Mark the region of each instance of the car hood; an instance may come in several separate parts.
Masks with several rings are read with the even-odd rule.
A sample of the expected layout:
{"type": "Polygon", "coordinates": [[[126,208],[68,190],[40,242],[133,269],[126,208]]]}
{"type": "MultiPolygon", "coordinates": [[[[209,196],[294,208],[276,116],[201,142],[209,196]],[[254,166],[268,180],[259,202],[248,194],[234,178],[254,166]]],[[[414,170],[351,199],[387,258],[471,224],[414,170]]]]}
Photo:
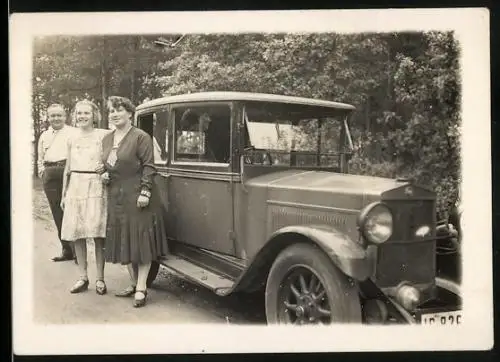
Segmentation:
{"type": "Polygon", "coordinates": [[[380,200],[383,193],[410,184],[406,181],[399,181],[392,179],[358,175],[341,174],[324,171],[289,170],[262,175],[251,179],[246,182],[249,192],[259,194],[269,201],[279,201],[283,203],[289,203],[309,205],[330,206],[334,205],[338,208],[359,210],[369,202],[380,200]]]}

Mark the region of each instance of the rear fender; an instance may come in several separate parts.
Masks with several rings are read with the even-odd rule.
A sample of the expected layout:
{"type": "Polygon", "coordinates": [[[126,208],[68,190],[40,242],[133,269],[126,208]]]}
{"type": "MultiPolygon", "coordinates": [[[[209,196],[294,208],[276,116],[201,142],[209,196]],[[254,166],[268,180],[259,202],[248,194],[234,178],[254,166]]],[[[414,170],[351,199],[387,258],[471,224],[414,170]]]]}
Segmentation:
{"type": "Polygon", "coordinates": [[[270,244],[276,239],[288,235],[301,235],[310,240],[322,249],[330,258],[337,267],[348,276],[359,281],[365,281],[372,273],[372,265],[365,249],[346,235],[333,227],[322,225],[297,225],[295,226],[287,226],[273,233],[269,241],[270,244]]]}

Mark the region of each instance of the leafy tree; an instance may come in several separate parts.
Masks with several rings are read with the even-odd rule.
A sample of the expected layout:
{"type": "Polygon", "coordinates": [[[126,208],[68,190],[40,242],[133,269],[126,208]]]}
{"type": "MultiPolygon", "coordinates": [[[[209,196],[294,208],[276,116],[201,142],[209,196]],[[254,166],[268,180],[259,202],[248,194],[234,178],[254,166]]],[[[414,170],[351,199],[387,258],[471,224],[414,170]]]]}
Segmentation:
{"type": "Polygon", "coordinates": [[[384,130],[376,133],[370,133],[358,149],[358,153],[353,160],[353,166],[359,172],[388,176],[403,176],[412,178],[433,188],[438,194],[438,209],[441,217],[446,218],[448,210],[457,197],[460,175],[460,118],[459,107],[460,91],[458,53],[458,45],[452,33],[444,33],[430,32],[425,35],[428,44],[424,51],[414,57],[401,54],[396,55],[397,67],[393,75],[395,102],[394,111],[385,113],[384,117],[378,119],[384,130]],[[373,158],[373,146],[380,150],[373,158]]]}
{"type": "MultiPolygon", "coordinates": [[[[142,96],[141,81],[151,71],[158,62],[157,56],[162,57],[162,52],[153,46],[152,40],[157,36],[121,36],[60,36],[40,37],[34,40],[33,77],[32,111],[34,123],[35,144],[46,125],[44,121],[44,110],[52,103],[62,103],[69,112],[79,99],[89,99],[95,101],[101,108],[104,120],[100,127],[107,127],[105,107],[105,101],[109,95],[116,94],[127,96],[134,102],[138,102],[142,96]]],[[[35,146],[35,159],[38,157],[35,146]]]]}
{"type": "Polygon", "coordinates": [[[410,176],[420,183],[433,187],[440,197],[439,211],[444,214],[456,191],[459,166],[458,134],[458,54],[457,45],[451,33],[401,33],[344,35],[340,34],[304,34],[190,35],[178,50],[169,54],[169,59],[159,66],[158,74],[148,85],[166,95],[208,90],[233,90],[285,94],[348,102],[357,106],[352,126],[357,144],[357,152],[350,164],[355,172],[387,176],[410,176]]]}
{"type": "MultiPolygon", "coordinates": [[[[437,191],[440,198],[438,209],[444,215],[448,205],[454,200],[458,184],[460,166],[459,151],[459,109],[458,46],[452,33],[431,33],[323,34],[189,34],[174,47],[158,48],[152,43],[158,36],[130,36],[54,37],[38,39],[34,44],[33,115],[37,127],[43,108],[56,100],[71,108],[77,99],[85,97],[95,100],[103,107],[107,95],[116,94],[128,96],[136,103],[161,96],[200,91],[229,90],[285,94],[347,102],[356,105],[351,127],[356,145],[356,152],[351,162],[353,172],[383,176],[409,176],[437,191]]],[[[177,35],[163,35],[173,42],[177,35]]],[[[334,146],[325,141],[325,151],[334,146]]]]}

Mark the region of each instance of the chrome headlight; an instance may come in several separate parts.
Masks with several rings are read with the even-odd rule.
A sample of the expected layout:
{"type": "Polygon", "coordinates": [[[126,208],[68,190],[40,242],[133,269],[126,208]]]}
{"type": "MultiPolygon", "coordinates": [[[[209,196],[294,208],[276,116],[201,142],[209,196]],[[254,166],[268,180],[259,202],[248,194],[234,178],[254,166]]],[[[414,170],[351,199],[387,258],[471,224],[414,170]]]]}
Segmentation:
{"type": "Polygon", "coordinates": [[[381,203],[377,202],[369,205],[362,210],[358,220],[358,226],[361,233],[369,242],[377,244],[383,243],[391,237],[393,230],[393,219],[392,214],[387,206],[381,203]]]}

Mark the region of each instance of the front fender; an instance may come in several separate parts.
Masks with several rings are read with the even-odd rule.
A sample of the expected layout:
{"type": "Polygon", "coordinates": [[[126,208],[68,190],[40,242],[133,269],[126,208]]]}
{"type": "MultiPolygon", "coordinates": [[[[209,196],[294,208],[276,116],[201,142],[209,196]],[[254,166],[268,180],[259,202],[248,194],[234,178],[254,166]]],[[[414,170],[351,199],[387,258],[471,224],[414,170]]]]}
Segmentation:
{"type": "Polygon", "coordinates": [[[331,259],[334,264],[347,275],[359,281],[363,281],[372,275],[372,263],[365,249],[346,235],[333,227],[322,225],[296,225],[282,228],[274,232],[270,239],[270,243],[274,239],[287,234],[299,234],[309,239],[321,248],[331,259]]]}

